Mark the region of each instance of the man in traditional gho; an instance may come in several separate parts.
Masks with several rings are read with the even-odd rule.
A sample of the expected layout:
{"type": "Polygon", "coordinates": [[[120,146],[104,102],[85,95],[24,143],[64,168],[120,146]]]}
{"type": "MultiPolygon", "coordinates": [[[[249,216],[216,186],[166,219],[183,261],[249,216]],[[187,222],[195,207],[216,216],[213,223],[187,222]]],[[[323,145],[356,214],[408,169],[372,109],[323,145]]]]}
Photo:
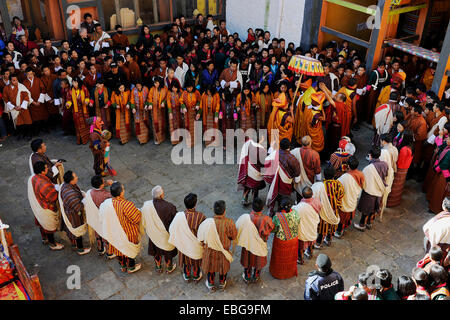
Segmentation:
{"type": "Polygon", "coordinates": [[[344,188],[341,182],[335,179],[335,169],[329,165],[324,170],[324,182],[317,182],[312,185],[313,197],[320,200],[322,207],[320,214],[321,220],[318,227],[318,236],[314,247],[319,250],[324,242],[326,246],[331,246],[332,237],[340,221],[339,212],[342,206],[342,200],[344,196],[344,188]]]}
{"type": "MultiPolygon", "coordinates": [[[[91,186],[94,188],[87,191],[83,203],[85,207],[86,216],[86,220],[90,228],[95,231],[95,237],[97,244],[98,255],[102,255],[106,253],[108,248],[108,242],[101,237],[102,231],[102,225],[100,219],[99,212],[100,205],[107,199],[112,198],[111,192],[104,188],[113,184],[113,180],[106,180],[100,175],[96,175],[91,178],[91,186]]],[[[111,259],[115,257],[115,255],[110,255],[106,254],[107,258],[111,259]]],[[[93,238],[90,239],[93,241],[93,238]]]]}
{"type": "Polygon", "coordinates": [[[301,173],[301,170],[299,162],[290,152],[290,141],[286,138],[280,141],[280,150],[273,150],[265,160],[264,180],[271,185],[270,186],[267,197],[267,205],[270,209],[271,213],[271,217],[273,217],[276,203],[280,201],[282,196],[286,196],[290,197],[295,188],[293,186],[295,181],[299,181],[299,177],[301,173]]]}
{"type": "Polygon", "coordinates": [[[253,211],[249,214],[244,214],[237,220],[236,224],[238,232],[238,236],[236,240],[238,245],[242,247],[241,256],[241,265],[245,268],[242,276],[246,284],[257,282],[259,280],[262,268],[267,264],[267,256],[268,252],[267,245],[267,241],[270,234],[275,226],[270,217],[263,214],[262,212],[264,205],[263,200],[257,197],[253,199],[252,206],[253,211]]]}
{"type": "Polygon", "coordinates": [[[376,106],[377,101],[382,88],[387,85],[389,85],[389,80],[390,76],[386,69],[384,61],[380,61],[377,68],[370,73],[369,79],[366,88],[367,92],[369,92],[368,97],[368,103],[367,107],[368,111],[366,114],[367,115],[366,120],[367,123],[371,124],[374,113],[376,106]]]}
{"type": "Polygon", "coordinates": [[[166,125],[165,116],[165,110],[167,95],[167,89],[164,85],[164,79],[156,75],[153,79],[154,86],[150,89],[146,103],[147,108],[151,114],[153,134],[154,138],[154,143],[158,145],[165,140],[166,125]]]}
{"type": "Polygon", "coordinates": [[[133,273],[141,269],[141,264],[136,262],[135,258],[139,254],[141,247],[141,211],[130,201],[124,198],[125,191],[123,185],[119,182],[114,182],[110,188],[112,199],[106,199],[100,206],[100,212],[99,216],[102,223],[103,238],[109,242],[108,254],[118,256],[122,272],[133,273]]]}
{"type": "MultiPolygon", "coordinates": [[[[203,130],[203,134],[209,129],[218,129],[218,125],[220,106],[220,97],[216,90],[215,85],[209,85],[205,91],[202,95],[200,105],[200,109],[202,112],[203,130]]],[[[205,140],[206,147],[213,142],[213,140],[205,140]]]]}
{"type": "Polygon", "coordinates": [[[95,115],[103,120],[104,124],[104,129],[111,130],[111,116],[110,105],[111,107],[110,95],[107,89],[104,84],[104,79],[99,79],[96,83],[96,87],[94,93],[95,115]]]}
{"type": "Polygon", "coordinates": [[[63,166],[61,162],[54,160],[53,161],[48,158],[46,154],[47,149],[46,145],[42,139],[36,139],[31,142],[31,148],[33,152],[30,157],[30,169],[31,173],[33,173],[32,169],[35,163],[41,161],[47,164],[49,170],[48,170],[46,174],[49,179],[55,184],[59,181],[62,182],[62,178],[60,175],[60,166],[63,174],[63,166]]]}
{"type": "Polygon", "coordinates": [[[152,196],[153,200],[145,202],[143,208],[141,209],[143,222],[146,232],[149,237],[148,254],[154,257],[155,263],[155,268],[158,273],[163,273],[163,267],[162,263],[164,257],[166,268],[166,273],[172,273],[176,267],[176,263],[173,262],[173,258],[177,255],[177,250],[175,246],[169,242],[169,227],[174,218],[177,213],[176,207],[172,204],[164,199],[165,194],[161,186],[157,185],[152,190],[152,196]]]}
{"type": "Polygon", "coordinates": [[[398,149],[392,145],[392,136],[389,134],[384,134],[380,136],[380,138],[382,147],[381,151],[380,160],[386,162],[388,165],[388,175],[386,179],[387,186],[383,195],[381,208],[380,213],[382,218],[384,209],[386,206],[387,200],[392,188],[392,185],[394,180],[394,176],[397,171],[398,149]]]}
{"type": "Polygon", "coordinates": [[[10,75],[10,83],[3,90],[3,99],[5,104],[5,108],[6,112],[11,114],[14,126],[18,133],[18,139],[27,137],[28,140],[31,140],[32,134],[32,120],[31,115],[29,109],[29,105],[32,101],[31,95],[27,88],[23,84],[19,83],[17,75],[10,75]]]}
{"type": "Polygon", "coordinates": [[[278,138],[276,142],[286,139],[290,141],[292,140],[293,132],[293,124],[294,120],[293,107],[288,105],[287,98],[285,93],[281,93],[277,98],[273,100],[272,105],[273,108],[269,118],[267,126],[268,132],[268,136],[269,142],[272,142],[272,136],[278,138]],[[278,130],[278,132],[275,131],[278,130]]]}
{"type": "Polygon", "coordinates": [[[130,100],[130,91],[126,90],[125,85],[123,84],[118,84],[117,89],[113,91],[111,98],[112,107],[116,114],[116,121],[115,126],[116,136],[120,141],[122,145],[126,143],[130,140],[131,135],[130,116],[129,104],[130,100]]]}
{"type": "Polygon", "coordinates": [[[422,156],[422,147],[424,142],[427,138],[427,134],[428,134],[426,121],[422,114],[422,106],[415,104],[410,114],[409,113],[405,119],[408,123],[408,129],[413,130],[414,138],[414,148],[413,167],[409,169],[412,175],[418,174],[420,170],[420,164],[422,156]]]}
{"type": "Polygon", "coordinates": [[[254,118],[254,94],[250,90],[250,86],[247,84],[245,84],[242,89],[242,92],[237,95],[236,102],[236,108],[239,114],[240,127],[244,132],[249,129],[254,128],[255,119],[254,118]]]}
{"type": "Polygon", "coordinates": [[[251,192],[252,192],[254,200],[258,195],[259,190],[265,189],[265,185],[263,174],[264,163],[267,156],[267,152],[261,144],[263,141],[263,137],[259,143],[254,142],[251,138],[246,137],[247,141],[243,146],[240,155],[238,178],[238,190],[243,190],[243,194],[242,205],[248,205],[249,203],[248,199],[251,192]]]}
{"type": "Polygon", "coordinates": [[[258,91],[255,96],[255,100],[254,101],[256,109],[256,126],[257,130],[267,128],[268,121],[271,113],[272,107],[273,95],[270,89],[270,85],[266,82],[261,83],[258,91]]]}
{"type": "Polygon", "coordinates": [[[292,200],[288,197],[283,197],[280,206],[280,211],[275,214],[273,218],[274,228],[272,231],[274,235],[271,255],[269,269],[270,273],[274,278],[281,279],[288,279],[297,275],[298,243],[298,231],[300,219],[298,213],[294,210],[292,210],[292,200]]]}
{"type": "Polygon", "coordinates": [[[345,231],[351,224],[352,220],[354,217],[359,198],[363,188],[365,179],[363,173],[357,169],[359,165],[359,162],[355,156],[351,156],[348,160],[348,170],[341,176],[338,179],[341,183],[344,189],[344,196],[342,199],[342,206],[338,211],[340,219],[337,229],[334,234],[335,237],[340,238],[342,237],[345,231]]]}
{"type": "Polygon", "coordinates": [[[94,48],[94,51],[99,51],[103,49],[104,48],[108,48],[112,47],[113,43],[113,42],[109,34],[102,30],[102,25],[98,23],[94,25],[94,30],[95,30],[92,34],[92,40],[91,44],[94,48]]]}
{"type": "Polygon", "coordinates": [[[425,247],[424,249],[428,252],[430,248],[434,246],[439,246],[445,253],[450,247],[450,197],[446,197],[443,201],[441,207],[441,212],[434,217],[429,220],[425,223],[423,227],[423,231],[425,235],[424,243],[425,247]]]}
{"type": "MultiPolygon", "coordinates": [[[[406,74],[403,72],[398,72],[400,73],[395,73],[391,80],[391,84],[387,85],[388,86],[383,87],[377,100],[376,108],[377,108],[382,105],[388,103],[389,100],[391,100],[390,96],[392,92],[397,92],[397,96],[398,94],[399,98],[401,94],[403,81],[406,79],[406,74]]],[[[393,110],[394,112],[398,110],[393,110]]]]}
{"type": "Polygon", "coordinates": [[[107,175],[105,160],[104,156],[105,154],[105,149],[107,145],[107,140],[103,138],[102,131],[103,122],[101,118],[97,117],[90,117],[87,122],[90,126],[90,143],[89,148],[90,148],[94,158],[94,163],[93,168],[96,175],[100,175],[104,176],[107,175]]]}
{"type": "Polygon", "coordinates": [[[312,147],[315,151],[320,152],[324,149],[324,135],[322,127],[322,123],[325,119],[325,115],[323,111],[322,105],[325,99],[325,94],[322,92],[318,92],[311,95],[311,105],[305,106],[304,110],[302,110],[303,116],[302,124],[306,127],[306,135],[310,136],[312,140],[312,147]]]}
{"type": "Polygon", "coordinates": [[[169,227],[169,243],[173,244],[177,249],[179,253],[179,263],[180,267],[183,267],[183,279],[187,282],[193,281],[198,282],[202,277],[201,267],[203,252],[203,248],[197,237],[198,229],[200,225],[207,217],[201,212],[196,210],[197,200],[197,194],[189,193],[184,199],[184,203],[186,207],[185,212],[178,212],[169,227]]]}
{"type": "Polygon", "coordinates": [[[87,232],[87,225],[85,221],[85,216],[82,191],[80,189],[77,184],[78,180],[78,176],[73,172],[69,170],[64,175],[64,182],[61,187],[59,193],[59,201],[61,212],[64,222],[64,229],[72,244],[72,248],[76,248],[79,255],[84,255],[90,252],[92,248],[84,248],[82,236],[87,232]]]}
{"type": "Polygon", "coordinates": [[[295,181],[294,188],[296,192],[297,201],[300,201],[304,186],[305,187],[310,187],[316,181],[321,180],[321,166],[320,157],[319,153],[311,148],[312,141],[310,136],[304,136],[301,141],[302,147],[291,150],[291,154],[295,156],[300,165],[300,175],[298,181],[295,181]]]}
{"type": "Polygon", "coordinates": [[[41,161],[38,161],[33,164],[34,175],[30,176],[28,183],[28,195],[31,207],[35,217],[35,223],[39,228],[44,246],[48,244],[51,250],[60,250],[64,248],[64,245],[55,242],[54,233],[60,228],[61,218],[57,203],[58,199],[58,193],[54,185],[47,175],[49,170],[47,164],[41,161]]]}
{"type": "Polygon", "coordinates": [[[30,91],[31,97],[33,101],[29,107],[30,112],[33,123],[33,128],[34,134],[38,134],[41,128],[45,132],[49,132],[47,125],[49,114],[45,102],[44,86],[42,82],[35,74],[32,68],[28,67],[25,71],[26,75],[26,79],[23,81],[23,85],[30,91]]]}
{"type": "Polygon", "coordinates": [[[236,96],[241,90],[243,83],[241,74],[238,70],[237,65],[238,67],[238,61],[234,58],[230,60],[229,68],[224,69],[220,75],[218,80],[220,84],[222,89],[227,89],[236,96]]]}
{"type": "Polygon", "coordinates": [[[320,221],[320,213],[322,206],[319,199],[313,197],[313,190],[309,187],[304,187],[302,191],[302,200],[296,205],[291,208],[298,213],[300,220],[298,234],[298,238],[299,242],[298,247],[298,257],[297,264],[304,264],[304,255],[309,259],[313,256],[313,248],[318,235],[317,232],[320,221]]]}
{"type": "Polygon", "coordinates": [[[381,150],[379,147],[375,146],[371,148],[369,155],[369,165],[363,169],[364,179],[363,191],[360,198],[357,209],[361,212],[361,218],[359,223],[354,223],[354,227],[363,232],[366,228],[370,230],[376,214],[381,210],[382,198],[387,186],[386,179],[388,175],[389,165],[385,162],[380,160],[381,150]]]}
{"type": "Polygon", "coordinates": [[[225,289],[227,282],[227,274],[230,268],[230,264],[233,260],[232,254],[229,250],[231,245],[231,241],[235,240],[237,236],[237,229],[232,219],[226,217],[226,206],[224,200],[219,200],[214,203],[214,218],[208,218],[203,221],[199,227],[197,235],[198,240],[203,243],[204,248],[202,260],[202,270],[207,274],[207,278],[205,282],[206,287],[210,290],[215,290],[214,281],[215,283],[215,273],[219,273],[219,289],[225,289]]]}
{"type": "Polygon", "coordinates": [[[181,115],[181,102],[180,104],[181,88],[179,81],[174,81],[168,86],[167,100],[166,98],[168,111],[169,121],[169,130],[171,137],[170,136],[172,145],[177,145],[181,140],[172,136],[173,132],[180,128],[184,127],[183,126],[181,115]]]}
{"type": "Polygon", "coordinates": [[[49,125],[53,130],[61,121],[61,115],[59,110],[59,106],[55,105],[53,87],[53,82],[57,79],[57,75],[53,73],[52,74],[49,66],[43,66],[43,74],[41,78],[41,82],[43,83],[43,94],[45,95],[44,102],[45,100],[45,105],[49,114],[48,123],[49,121],[49,125]]]}
{"type": "Polygon", "coordinates": [[[131,91],[131,95],[130,104],[134,118],[136,136],[140,144],[144,144],[148,142],[149,138],[148,121],[148,112],[146,109],[146,102],[148,98],[149,91],[147,87],[143,86],[142,82],[139,78],[136,82],[135,87],[131,91]]]}
{"type": "Polygon", "coordinates": [[[397,102],[399,97],[397,92],[391,93],[390,100],[385,104],[381,105],[375,109],[374,118],[374,127],[376,130],[373,140],[373,145],[380,146],[380,135],[389,133],[392,127],[394,122],[393,117],[394,119],[394,113],[393,107],[397,102]]]}
{"type": "Polygon", "coordinates": [[[181,93],[180,101],[181,107],[181,111],[184,115],[184,127],[189,133],[190,137],[185,137],[187,146],[192,147],[199,141],[195,141],[195,136],[194,132],[195,122],[199,120],[201,115],[200,105],[201,101],[201,96],[198,90],[196,90],[193,81],[185,81],[185,86],[186,90],[181,93]]]}
{"type": "Polygon", "coordinates": [[[89,140],[89,128],[86,121],[89,117],[88,106],[92,106],[93,101],[89,100],[89,93],[86,87],[82,83],[81,79],[77,78],[72,79],[72,88],[67,92],[66,99],[66,108],[72,111],[75,128],[76,130],[77,144],[86,144],[89,140]]]}
{"type": "Polygon", "coordinates": [[[339,142],[339,146],[337,151],[331,154],[329,163],[333,166],[336,171],[336,178],[338,178],[344,174],[345,172],[349,170],[347,161],[352,157],[356,150],[355,146],[351,142],[350,138],[343,136],[339,142]]]}

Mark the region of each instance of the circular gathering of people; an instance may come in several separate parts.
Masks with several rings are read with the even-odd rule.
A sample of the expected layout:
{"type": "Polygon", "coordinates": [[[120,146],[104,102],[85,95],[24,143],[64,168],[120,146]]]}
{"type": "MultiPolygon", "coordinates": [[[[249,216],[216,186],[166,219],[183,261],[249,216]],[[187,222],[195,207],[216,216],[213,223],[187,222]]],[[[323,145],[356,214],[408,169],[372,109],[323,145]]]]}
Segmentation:
{"type": "MultiPolygon", "coordinates": [[[[78,255],[90,253],[81,238],[87,234],[100,253],[119,260],[122,272],[134,273],[142,267],[135,259],[141,248],[142,234],[149,237],[148,253],[154,257],[157,272],[176,270],[175,255],[186,281],[199,281],[205,272],[207,288],[215,289],[215,274],[219,273],[219,288],[224,289],[233,255],[229,247],[241,246],[242,279],[247,283],[257,282],[268,257],[267,240],[274,233],[269,271],[275,278],[286,279],[297,275],[297,265],[313,257],[313,252],[331,245],[334,237],[341,239],[351,226],[361,232],[372,230],[375,216],[382,218],[385,208],[399,206],[406,180],[414,179],[423,184],[430,212],[436,214],[425,231],[429,244],[425,258],[411,276],[401,276],[396,293],[388,270],[359,275],[358,284],[344,292],[342,277],[331,269],[331,259],[322,253],[316,259],[317,268],[306,281],[305,299],[405,298],[426,296],[435,299],[449,295],[446,281],[448,274],[448,239],[450,180],[449,100],[430,90],[436,66],[409,54],[387,50],[375,70],[366,70],[360,55],[347,41],[329,43],[323,48],[301,48],[280,38],[272,38],[269,31],[249,28],[246,41],[228,31],[224,19],[215,27],[211,17],[198,16],[190,26],[182,16],[160,34],[152,34],[148,26],[143,26],[137,42],[132,45],[118,24],[112,37],[86,13],[77,34],[57,48],[46,38],[41,48],[29,39],[18,18],[14,19],[17,27],[8,39],[1,39],[5,48],[1,56],[1,98],[0,138],[3,142],[11,135],[30,141],[40,133],[55,130],[61,125],[64,135],[75,135],[77,144],[89,143],[94,159],[94,173],[89,191],[83,192],[78,185],[78,175],[70,170],[64,171],[64,159],[52,160],[46,156],[46,143],[40,138],[31,141],[30,172],[27,194],[44,242],[54,251],[64,247],[54,239],[54,231],[65,230],[78,255]],[[213,128],[225,132],[229,129],[277,131],[277,137],[269,139],[270,149],[249,138],[242,147],[237,182],[244,206],[252,205],[251,213],[240,216],[236,223],[227,217],[225,201],[214,202],[214,219],[196,210],[197,196],[191,192],[184,198],[185,210],[181,211],[167,201],[162,186],[153,187],[152,198],[139,209],[125,197],[125,186],[103,177],[117,175],[110,162],[110,139],[115,137],[123,146],[135,135],[141,145],[152,139],[160,145],[168,137],[173,146],[181,142],[172,132],[183,127],[194,137],[194,124],[200,120],[204,131],[213,128]],[[299,76],[287,68],[293,55],[303,55],[320,61],[324,70],[323,77],[299,76]],[[373,131],[367,166],[360,172],[352,137],[363,126],[373,131]],[[267,187],[268,192],[265,202],[257,193],[267,187]],[[380,278],[381,287],[374,290],[371,281],[380,278]],[[361,214],[360,221],[352,222],[357,209],[361,214]],[[262,214],[265,205],[270,215],[262,214]]],[[[191,137],[190,147],[197,142],[191,137]]]]}

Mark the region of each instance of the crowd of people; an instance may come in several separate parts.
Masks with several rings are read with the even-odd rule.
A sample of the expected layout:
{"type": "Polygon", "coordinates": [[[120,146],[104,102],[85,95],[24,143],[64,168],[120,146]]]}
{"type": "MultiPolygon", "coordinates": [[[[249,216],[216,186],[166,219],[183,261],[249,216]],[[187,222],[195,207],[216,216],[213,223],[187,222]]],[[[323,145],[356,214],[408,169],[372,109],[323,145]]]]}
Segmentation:
{"type": "MultiPolygon", "coordinates": [[[[66,231],[74,249],[82,256],[91,250],[84,247],[82,236],[89,232],[90,241],[96,240],[99,253],[119,260],[123,272],[133,273],[142,266],[134,260],[139,252],[143,226],[149,238],[148,254],[154,256],[157,272],[172,272],[176,269],[175,257],[178,253],[185,281],[200,281],[203,272],[207,273],[206,286],[214,290],[215,273],[219,273],[219,288],[225,288],[227,274],[233,257],[229,250],[233,240],[242,247],[241,260],[244,282],[258,282],[262,268],[267,264],[267,239],[274,232],[269,271],[275,278],[284,279],[297,275],[297,266],[313,256],[313,250],[331,245],[333,237],[341,238],[351,225],[356,211],[362,212],[360,221],[352,225],[360,231],[371,230],[376,215],[382,216],[385,208],[399,205],[406,179],[415,179],[423,184],[431,212],[438,214],[440,222],[449,220],[447,207],[442,210],[442,203],[449,195],[450,169],[449,103],[430,90],[436,66],[397,51],[387,52],[375,70],[366,70],[361,57],[347,42],[330,42],[324,47],[299,48],[281,38],[272,38],[269,31],[249,28],[246,41],[228,31],[224,19],[215,27],[211,16],[198,15],[193,25],[188,25],[184,17],[175,20],[169,30],[153,35],[148,26],[143,26],[138,41],[132,45],[118,24],[112,37],[87,14],[72,41],[63,41],[58,49],[46,38],[41,49],[31,41],[18,18],[14,18],[15,27],[1,57],[2,116],[0,120],[0,139],[12,134],[28,140],[61,125],[65,135],[75,135],[77,144],[89,143],[95,160],[91,191],[84,193],[78,186],[76,172],[62,170],[63,159],[52,161],[46,156],[46,146],[41,138],[31,141],[29,199],[44,242],[53,250],[63,249],[63,245],[55,241],[54,232],[62,228],[66,231]],[[152,190],[153,199],[139,209],[124,197],[124,185],[102,178],[115,173],[108,161],[109,143],[111,132],[124,145],[134,134],[141,145],[152,139],[156,145],[168,139],[174,145],[183,141],[172,133],[182,127],[190,132],[189,146],[196,144],[194,133],[194,121],[201,121],[203,130],[220,129],[225,136],[226,129],[265,129],[277,131],[276,137],[270,135],[270,149],[250,139],[242,147],[239,167],[238,188],[243,190],[242,205],[252,204],[252,213],[241,216],[236,223],[225,216],[226,206],[222,200],[214,204],[214,219],[196,210],[197,195],[189,194],[185,199],[186,211],[180,212],[164,198],[164,191],[159,185],[152,190]],[[366,167],[360,172],[352,137],[363,125],[373,128],[374,133],[366,167]],[[301,55],[321,61],[325,74],[319,77],[299,76],[287,67],[293,55],[301,55]],[[269,189],[265,203],[257,194],[268,185],[269,189]],[[265,204],[269,208],[270,216],[262,214],[265,204]]],[[[315,287],[320,278],[332,274],[335,278],[327,288],[341,288],[341,279],[332,271],[329,259],[319,254],[315,278],[306,286],[315,287]]],[[[362,296],[359,284],[341,295],[346,298],[362,296]]],[[[388,271],[380,272],[379,277],[390,283],[388,271]]],[[[446,287],[437,281],[429,290],[446,287]]],[[[433,246],[447,242],[443,234],[433,246]]]]}

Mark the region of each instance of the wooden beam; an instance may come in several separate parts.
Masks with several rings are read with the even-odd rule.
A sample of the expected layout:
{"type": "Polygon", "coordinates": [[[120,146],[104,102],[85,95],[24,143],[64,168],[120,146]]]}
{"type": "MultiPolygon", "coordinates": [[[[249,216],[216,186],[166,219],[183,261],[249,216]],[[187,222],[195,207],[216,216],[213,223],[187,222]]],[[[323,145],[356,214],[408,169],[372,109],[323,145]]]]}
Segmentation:
{"type": "Polygon", "coordinates": [[[351,2],[343,0],[326,0],[327,2],[335,4],[341,6],[357,11],[371,15],[375,15],[376,14],[376,10],[370,8],[351,2]]]}
{"type": "Polygon", "coordinates": [[[369,46],[369,42],[365,41],[347,34],[338,31],[324,26],[322,26],[321,29],[321,31],[338,37],[342,39],[366,48],[370,47],[369,46]]]}
{"type": "Polygon", "coordinates": [[[9,14],[7,5],[5,1],[0,1],[0,14],[2,18],[4,28],[7,35],[9,35],[12,33],[12,29],[11,22],[10,24],[11,19],[9,14]]]}
{"type": "Polygon", "coordinates": [[[417,24],[415,33],[419,35],[419,38],[416,43],[418,45],[420,45],[423,34],[424,29],[428,14],[429,7],[426,5],[425,7],[420,10],[419,16],[417,24]]]}
{"type": "Polygon", "coordinates": [[[320,50],[323,49],[324,39],[324,35],[321,29],[321,27],[325,27],[327,12],[328,4],[329,3],[325,0],[322,3],[322,7],[321,14],[320,18],[318,38],[317,44],[320,50]]]}
{"type": "Polygon", "coordinates": [[[447,75],[450,68],[450,24],[449,22],[447,29],[445,38],[442,47],[440,54],[440,59],[437,65],[435,74],[432,85],[432,90],[437,93],[439,98],[442,98],[447,82],[447,75]]]}
{"type": "Polygon", "coordinates": [[[391,0],[379,0],[378,5],[380,17],[375,16],[376,20],[375,27],[372,31],[370,39],[370,44],[368,48],[366,59],[366,67],[368,71],[376,68],[376,65],[381,58],[382,52],[382,47],[386,33],[387,29],[388,13],[389,13],[390,5],[391,0]],[[379,22],[379,26],[376,25],[379,22]]]}
{"type": "Polygon", "coordinates": [[[404,7],[392,10],[389,12],[389,16],[398,15],[404,13],[420,10],[426,8],[428,8],[428,4],[426,3],[423,4],[414,6],[404,7]]]}

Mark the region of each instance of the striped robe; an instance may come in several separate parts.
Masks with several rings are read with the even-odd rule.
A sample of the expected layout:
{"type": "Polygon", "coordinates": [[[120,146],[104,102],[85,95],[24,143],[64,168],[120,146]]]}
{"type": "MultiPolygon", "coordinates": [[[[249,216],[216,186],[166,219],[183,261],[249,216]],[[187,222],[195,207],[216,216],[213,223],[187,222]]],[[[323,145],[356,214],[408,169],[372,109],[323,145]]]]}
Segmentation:
{"type": "Polygon", "coordinates": [[[33,176],[31,181],[36,198],[38,202],[43,209],[48,209],[53,211],[57,211],[57,206],[58,194],[56,190],[54,185],[48,176],[42,174],[38,174],[33,176]]]}
{"type": "Polygon", "coordinates": [[[272,93],[269,91],[270,92],[266,94],[258,92],[257,92],[254,98],[254,102],[258,108],[257,107],[256,122],[256,127],[258,130],[261,129],[266,129],[270,114],[271,114],[273,97],[272,93]]]}
{"type": "Polygon", "coordinates": [[[352,155],[346,152],[337,151],[333,153],[332,153],[330,157],[330,164],[335,168],[336,172],[336,178],[338,178],[348,171],[349,167],[347,163],[349,159],[352,155]]]}
{"type": "MultiPolygon", "coordinates": [[[[119,196],[112,200],[113,205],[122,228],[127,236],[129,241],[135,244],[139,243],[140,239],[140,224],[142,215],[140,210],[130,201],[124,198],[119,196]]],[[[108,254],[114,254],[119,257],[123,257],[124,255],[114,247],[110,244],[108,248],[108,254]]]]}
{"type": "MultiPolygon", "coordinates": [[[[194,209],[187,209],[185,212],[187,222],[189,227],[193,234],[197,237],[198,229],[200,225],[207,217],[201,212],[197,211],[194,209]]],[[[201,266],[202,259],[195,260],[183,254],[179,250],[179,263],[180,267],[184,265],[191,266],[198,270],[201,266]]]]}
{"type": "Polygon", "coordinates": [[[122,93],[113,92],[111,99],[112,105],[114,110],[116,110],[116,124],[115,128],[116,132],[116,136],[121,142],[123,144],[127,143],[130,139],[131,135],[130,118],[130,110],[126,107],[129,101],[130,91],[126,91],[122,93]]]}
{"type": "MultiPolygon", "coordinates": [[[[216,124],[215,119],[218,119],[220,107],[220,98],[218,92],[212,96],[207,95],[206,92],[202,94],[200,105],[200,109],[202,113],[203,127],[203,133],[210,129],[218,129],[218,121],[216,124]]],[[[208,146],[213,140],[209,140],[204,142],[208,146]]]]}
{"type": "Polygon", "coordinates": [[[53,171],[52,173],[52,168],[54,164],[51,161],[47,156],[46,154],[41,154],[34,152],[31,157],[31,160],[33,167],[36,162],[41,161],[47,164],[48,168],[47,176],[51,181],[53,183],[57,183],[57,180],[58,176],[54,176],[53,171]]]}
{"type": "Polygon", "coordinates": [[[168,114],[172,114],[172,119],[169,118],[169,129],[171,136],[171,141],[172,145],[176,145],[181,141],[178,139],[172,139],[172,135],[174,131],[178,129],[183,127],[181,112],[180,105],[181,107],[180,100],[180,93],[169,92],[167,96],[167,100],[168,114]]]}
{"type": "Polygon", "coordinates": [[[248,97],[247,96],[244,103],[242,102],[244,99],[244,93],[240,93],[237,97],[236,102],[236,107],[240,109],[239,113],[240,117],[240,128],[245,131],[251,128],[254,128],[254,114],[252,106],[254,102],[254,95],[251,91],[248,97]]]}
{"type": "Polygon", "coordinates": [[[136,135],[140,143],[140,144],[144,144],[148,142],[149,138],[149,132],[147,122],[148,124],[148,111],[144,109],[148,96],[149,91],[147,87],[143,86],[142,90],[139,91],[136,87],[132,90],[130,104],[131,102],[131,108],[137,110],[134,114],[135,130],[136,135]]]}
{"type": "MultiPolygon", "coordinates": [[[[205,273],[213,273],[217,272],[221,275],[227,274],[230,268],[230,262],[228,261],[223,253],[210,248],[205,245],[203,255],[202,264],[202,268],[205,273]]],[[[221,241],[224,249],[228,251],[231,245],[231,241],[236,239],[237,235],[237,230],[235,224],[232,219],[228,218],[224,215],[215,215],[214,218],[218,234],[221,241]]]]}
{"type": "Polygon", "coordinates": [[[180,98],[180,102],[182,109],[186,109],[186,113],[184,114],[185,124],[185,128],[189,131],[190,137],[190,143],[187,143],[188,146],[193,147],[197,141],[195,141],[194,128],[195,118],[197,114],[200,114],[200,109],[196,110],[195,108],[200,106],[200,102],[201,98],[199,91],[196,90],[190,93],[186,91],[183,91],[180,98]]]}
{"type": "Polygon", "coordinates": [[[83,85],[79,91],[73,88],[67,92],[66,101],[66,108],[71,110],[76,130],[77,144],[86,144],[89,140],[89,127],[86,122],[89,117],[89,111],[87,106],[89,103],[89,92],[83,85]]]}
{"type": "MultiPolygon", "coordinates": [[[[79,187],[75,185],[64,183],[61,188],[61,197],[63,204],[65,213],[67,217],[73,228],[76,228],[84,224],[85,216],[84,211],[83,196],[79,187]]],[[[70,232],[70,231],[65,224],[64,228],[69,239],[73,242],[78,238],[70,232]]]]}
{"type": "Polygon", "coordinates": [[[150,112],[152,116],[152,124],[154,139],[155,144],[159,144],[165,140],[165,133],[166,129],[165,124],[165,113],[164,108],[167,97],[167,88],[164,87],[160,88],[152,87],[148,95],[147,101],[147,105],[151,105],[152,109],[150,112]]]}
{"type": "MultiPolygon", "coordinates": [[[[341,182],[337,180],[332,179],[330,180],[325,180],[324,183],[328,198],[335,214],[338,216],[338,212],[342,205],[342,200],[344,196],[344,188],[341,182]]],[[[321,220],[318,227],[318,233],[324,237],[329,234],[333,234],[336,231],[337,225],[331,225],[322,219],[321,220]]]]}
{"type": "Polygon", "coordinates": [[[314,183],[315,175],[317,175],[321,173],[321,165],[320,156],[318,152],[313,149],[309,146],[305,147],[301,147],[300,152],[304,169],[308,178],[311,183],[314,183]]]}
{"type": "MultiPolygon", "coordinates": [[[[261,213],[251,212],[250,215],[251,220],[255,225],[261,238],[266,242],[267,242],[269,236],[275,226],[272,220],[269,216],[264,215],[260,212],[261,213]]],[[[246,248],[242,247],[241,256],[241,264],[244,268],[248,268],[253,267],[257,270],[261,270],[267,263],[267,256],[258,256],[253,254],[249,251],[246,248]]]]}

